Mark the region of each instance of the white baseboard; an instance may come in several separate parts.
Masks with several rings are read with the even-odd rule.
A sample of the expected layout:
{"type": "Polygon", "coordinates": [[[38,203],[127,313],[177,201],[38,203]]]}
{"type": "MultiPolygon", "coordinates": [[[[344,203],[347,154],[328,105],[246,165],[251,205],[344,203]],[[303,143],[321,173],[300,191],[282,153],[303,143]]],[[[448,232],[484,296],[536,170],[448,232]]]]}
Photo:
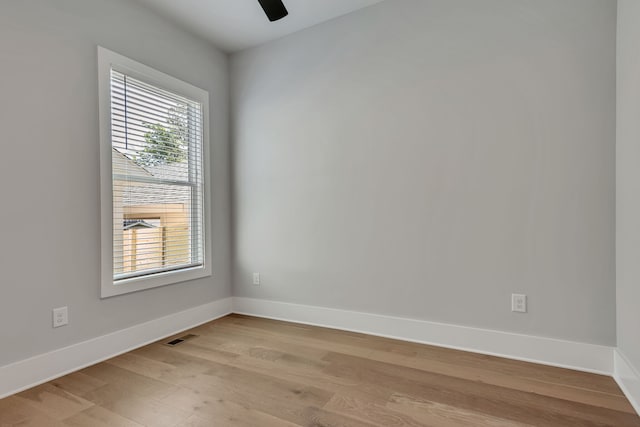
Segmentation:
{"type": "MultiPolygon", "coordinates": [[[[414,342],[428,344],[543,364],[609,375],[614,374],[614,351],[612,347],[439,323],[413,319],[248,298],[236,297],[217,301],[166,316],[31,358],[0,367],[0,399],[13,394],[177,333],[226,315],[231,312],[357,332],[414,342]]],[[[640,410],[640,377],[619,352],[615,350],[615,378],[636,409],[640,410]]]]}
{"type": "Polygon", "coordinates": [[[614,349],[614,372],[613,376],[616,381],[638,414],[640,415],[640,374],[619,349],[614,349]]]}
{"type": "Polygon", "coordinates": [[[0,367],[0,398],[5,397],[102,361],[207,322],[224,316],[232,312],[232,298],[226,298],[153,320],[56,350],[7,365],[0,367]]]}
{"type": "Polygon", "coordinates": [[[366,313],[240,297],[233,297],[233,311],[236,313],[326,327],[415,342],[497,356],[594,373],[609,375],[613,374],[613,347],[483,329],[419,320],[366,313]]]}

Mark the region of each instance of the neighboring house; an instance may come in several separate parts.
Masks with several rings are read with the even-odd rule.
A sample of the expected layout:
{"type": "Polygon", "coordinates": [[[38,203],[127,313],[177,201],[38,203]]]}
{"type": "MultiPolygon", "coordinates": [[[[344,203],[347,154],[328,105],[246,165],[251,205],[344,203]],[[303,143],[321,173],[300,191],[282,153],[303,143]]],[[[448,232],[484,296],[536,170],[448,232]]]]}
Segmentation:
{"type": "Polygon", "coordinates": [[[114,253],[114,273],[126,275],[132,273],[175,265],[189,264],[191,250],[189,230],[190,206],[191,200],[189,188],[172,186],[163,184],[142,184],[126,180],[130,176],[180,180],[180,170],[185,169],[180,165],[164,165],[160,167],[142,167],[117,149],[113,148],[113,192],[114,216],[113,231],[114,253]]]}

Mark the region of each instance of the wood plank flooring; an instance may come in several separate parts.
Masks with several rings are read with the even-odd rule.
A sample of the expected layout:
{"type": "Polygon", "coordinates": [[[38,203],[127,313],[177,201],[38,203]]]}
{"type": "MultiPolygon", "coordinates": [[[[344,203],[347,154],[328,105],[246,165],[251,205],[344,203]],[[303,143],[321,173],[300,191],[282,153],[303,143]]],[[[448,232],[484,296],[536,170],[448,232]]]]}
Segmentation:
{"type": "Polygon", "coordinates": [[[171,338],[147,346],[23,392],[0,401],[0,426],[150,427],[273,426],[547,426],[640,426],[640,420],[613,380],[609,377],[353,333],[238,315],[230,315],[178,335],[194,334],[198,336],[173,347],[165,345],[171,338]]]}

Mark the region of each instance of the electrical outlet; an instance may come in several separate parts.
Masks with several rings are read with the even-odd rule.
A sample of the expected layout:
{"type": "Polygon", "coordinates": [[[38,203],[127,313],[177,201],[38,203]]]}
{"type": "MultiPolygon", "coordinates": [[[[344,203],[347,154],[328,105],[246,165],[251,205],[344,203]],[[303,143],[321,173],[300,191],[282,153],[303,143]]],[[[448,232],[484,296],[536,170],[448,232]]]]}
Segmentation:
{"type": "Polygon", "coordinates": [[[55,328],[63,326],[68,324],[68,307],[63,307],[59,308],[53,309],[53,327],[55,328]]]}
{"type": "Polygon", "coordinates": [[[254,272],[253,275],[253,285],[258,286],[260,285],[260,273],[254,272]]]}
{"type": "Polygon", "coordinates": [[[512,294],[512,306],[511,308],[512,312],[526,313],[527,311],[527,296],[523,294],[512,294]]]}

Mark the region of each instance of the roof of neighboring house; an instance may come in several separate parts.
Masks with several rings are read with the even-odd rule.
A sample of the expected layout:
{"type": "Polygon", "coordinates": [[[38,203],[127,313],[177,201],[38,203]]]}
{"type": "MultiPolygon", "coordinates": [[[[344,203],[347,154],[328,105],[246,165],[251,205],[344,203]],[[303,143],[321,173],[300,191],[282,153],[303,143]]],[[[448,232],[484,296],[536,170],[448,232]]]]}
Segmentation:
{"type": "Polygon", "coordinates": [[[145,221],[140,219],[125,219],[123,222],[123,229],[126,230],[134,229],[147,228],[157,228],[156,226],[145,221]]]}
{"type": "MultiPolygon", "coordinates": [[[[181,186],[157,183],[142,183],[134,181],[126,182],[123,178],[121,185],[123,206],[157,205],[162,204],[184,204],[190,201],[191,190],[190,186],[181,186]]],[[[171,164],[160,166],[143,167],[139,165],[126,155],[113,147],[112,160],[114,176],[151,177],[162,179],[180,181],[187,181],[187,171],[183,164],[171,164]]]]}
{"type": "Polygon", "coordinates": [[[154,176],[163,179],[167,179],[177,181],[188,181],[188,166],[184,163],[171,163],[167,164],[160,165],[154,166],[152,165],[145,168],[154,176]]]}
{"type": "Polygon", "coordinates": [[[117,149],[112,147],[112,170],[114,175],[122,175],[145,176],[154,176],[151,172],[136,163],[126,155],[117,149]]]}

